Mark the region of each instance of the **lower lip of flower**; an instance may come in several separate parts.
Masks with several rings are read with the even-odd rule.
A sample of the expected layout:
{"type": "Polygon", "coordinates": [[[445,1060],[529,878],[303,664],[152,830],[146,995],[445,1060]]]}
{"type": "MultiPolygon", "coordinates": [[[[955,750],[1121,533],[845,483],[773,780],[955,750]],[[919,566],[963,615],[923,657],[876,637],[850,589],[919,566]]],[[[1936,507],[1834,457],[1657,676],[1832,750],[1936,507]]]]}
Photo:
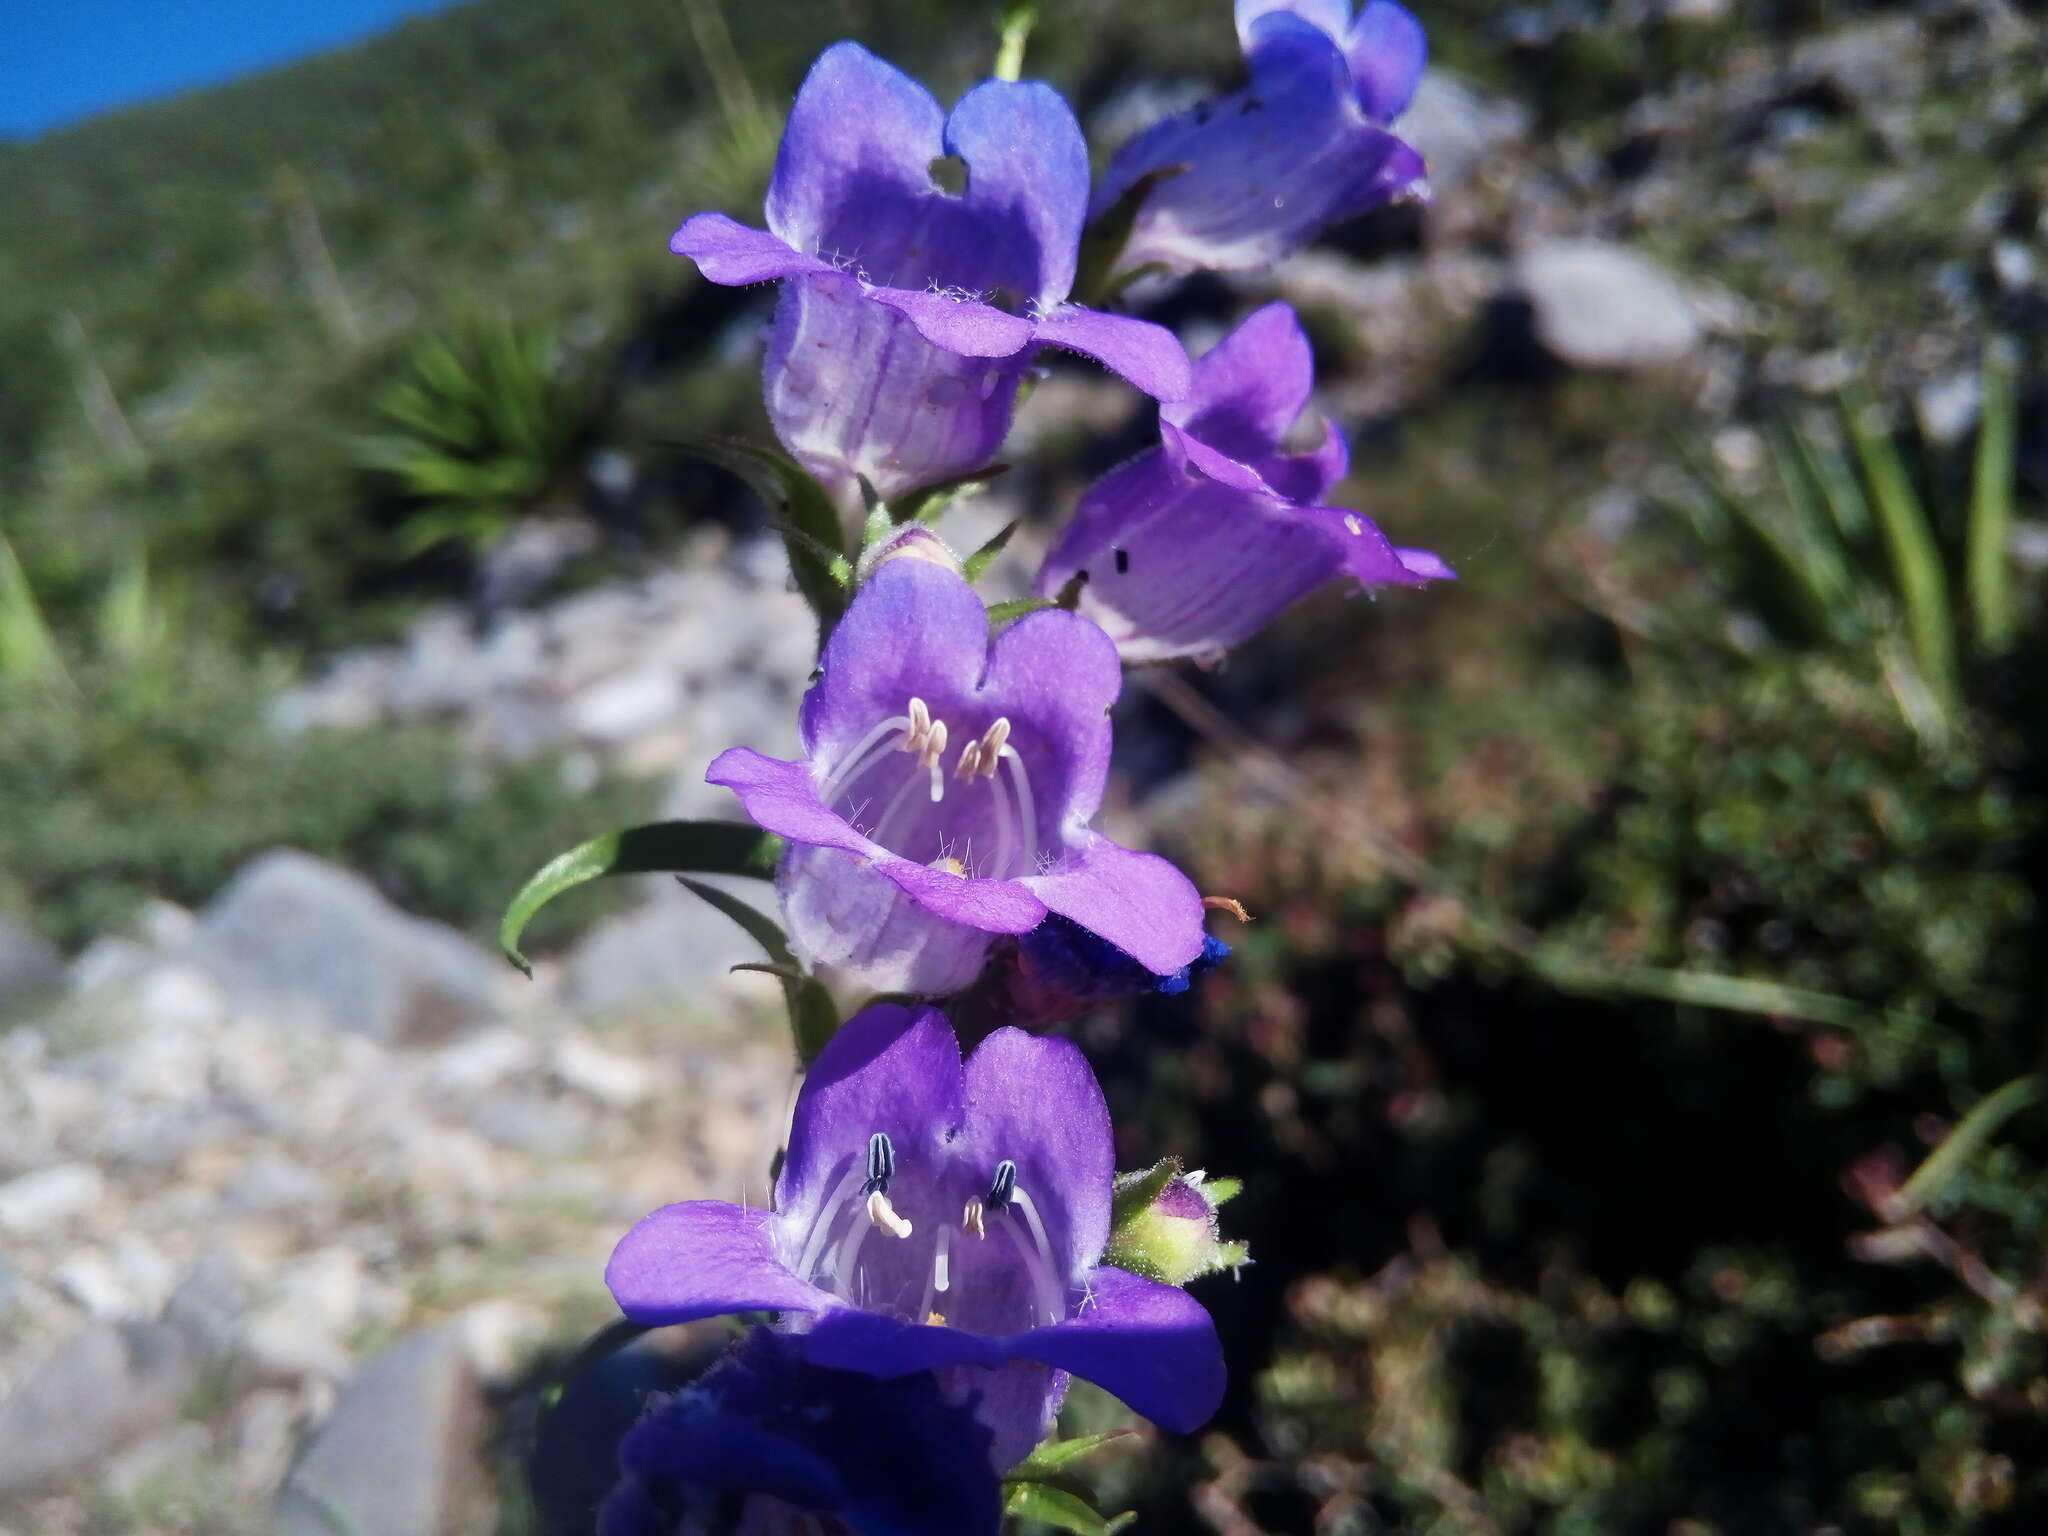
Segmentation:
{"type": "Polygon", "coordinates": [[[1024,758],[1013,743],[1010,718],[999,717],[960,747],[949,772],[946,761],[953,738],[949,722],[934,717],[921,697],[911,697],[903,713],[880,720],[824,775],[819,792],[823,803],[884,848],[918,862],[979,878],[1006,879],[1036,872],[1039,856],[1038,803],[1024,758]]]}
{"type": "Polygon", "coordinates": [[[865,1160],[850,1156],[811,1220],[792,1229],[795,1274],[852,1306],[915,1323],[968,1326],[984,1332],[1010,1332],[1061,1321],[1068,1313],[1066,1288],[1043,1214],[1008,1159],[1000,1162],[982,1193],[963,1202],[946,1198],[945,1185],[959,1187],[968,1170],[958,1167],[896,1173],[894,1151],[885,1134],[874,1133],[865,1160]],[[898,1202],[917,1212],[913,1220],[899,1213],[898,1202]]]}

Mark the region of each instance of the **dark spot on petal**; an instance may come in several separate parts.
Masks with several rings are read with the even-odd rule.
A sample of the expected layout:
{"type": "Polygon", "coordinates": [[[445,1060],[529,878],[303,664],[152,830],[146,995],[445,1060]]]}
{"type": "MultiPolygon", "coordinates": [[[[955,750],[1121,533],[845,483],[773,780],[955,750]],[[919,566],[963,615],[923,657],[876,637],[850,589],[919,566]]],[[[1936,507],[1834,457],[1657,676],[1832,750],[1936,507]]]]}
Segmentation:
{"type": "Polygon", "coordinates": [[[1128,574],[1130,563],[1128,551],[1120,548],[1114,551],[1115,568],[1119,575],[1128,574]]]}

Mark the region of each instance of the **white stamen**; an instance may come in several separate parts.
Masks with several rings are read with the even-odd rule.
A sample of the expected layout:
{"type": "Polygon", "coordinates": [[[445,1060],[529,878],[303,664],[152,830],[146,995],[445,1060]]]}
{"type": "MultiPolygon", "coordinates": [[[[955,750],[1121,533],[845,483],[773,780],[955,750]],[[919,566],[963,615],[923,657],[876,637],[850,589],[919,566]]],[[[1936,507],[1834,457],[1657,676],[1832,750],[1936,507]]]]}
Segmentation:
{"type": "MultiPolygon", "coordinates": [[[[1016,831],[1014,825],[1015,809],[1003,779],[991,772],[989,783],[996,829],[996,846],[994,860],[988,872],[989,879],[1010,879],[1017,850],[1016,831]]],[[[996,767],[1000,764],[991,759],[996,767]]]]}
{"type": "Polygon", "coordinates": [[[1040,1304],[1045,1308],[1047,1323],[1058,1323],[1065,1316],[1065,1294],[1043,1223],[1033,1201],[1020,1185],[1012,1190],[1011,1203],[1024,1217],[1031,1231],[1033,1247],[1030,1257],[1033,1280],[1038,1287],[1040,1304]]]}
{"type": "Polygon", "coordinates": [[[949,732],[945,721],[933,721],[919,750],[919,766],[935,769],[947,743],[949,732]]]}
{"type": "Polygon", "coordinates": [[[928,733],[931,723],[931,718],[927,707],[920,697],[912,696],[908,705],[910,727],[912,736],[920,740],[928,733]]]}
{"type": "Polygon", "coordinates": [[[1036,819],[1035,802],[1024,761],[1015,749],[1005,745],[1000,748],[1001,760],[1014,771],[1015,781],[1023,839],[1023,867],[1026,873],[1032,872],[1036,863],[1038,826],[1036,819]]]}
{"type": "Polygon", "coordinates": [[[987,772],[992,776],[995,771],[997,760],[1004,749],[1011,731],[1010,723],[1006,717],[999,717],[987,730],[981,742],[981,758],[987,765],[987,772]]]}
{"type": "Polygon", "coordinates": [[[945,1293],[949,1288],[950,1278],[949,1269],[950,1227],[942,1225],[937,1235],[934,1268],[935,1291],[945,1293]]]}
{"type": "Polygon", "coordinates": [[[866,1176],[865,1166],[857,1159],[854,1164],[837,1182],[808,1233],[795,1272],[806,1281],[812,1280],[815,1267],[827,1244],[832,1226],[866,1176]]]}
{"type": "Polygon", "coordinates": [[[894,840],[898,831],[897,823],[909,808],[916,790],[926,787],[927,781],[914,772],[907,775],[903,784],[889,801],[870,836],[872,840],[895,853],[894,840]]]}
{"type": "Polygon", "coordinates": [[[890,741],[884,744],[886,738],[903,731],[913,730],[915,723],[908,716],[891,716],[875,725],[826,777],[820,788],[820,799],[829,806],[844,789],[850,786],[856,777],[902,743],[890,741]]]}
{"type": "Polygon", "coordinates": [[[912,1235],[914,1225],[895,1211],[886,1194],[878,1189],[868,1195],[865,1208],[870,1224],[897,1239],[906,1239],[912,1235]]]}
{"type": "Polygon", "coordinates": [[[935,759],[929,767],[930,798],[932,803],[937,804],[943,802],[944,792],[944,778],[943,769],[935,759]]]}

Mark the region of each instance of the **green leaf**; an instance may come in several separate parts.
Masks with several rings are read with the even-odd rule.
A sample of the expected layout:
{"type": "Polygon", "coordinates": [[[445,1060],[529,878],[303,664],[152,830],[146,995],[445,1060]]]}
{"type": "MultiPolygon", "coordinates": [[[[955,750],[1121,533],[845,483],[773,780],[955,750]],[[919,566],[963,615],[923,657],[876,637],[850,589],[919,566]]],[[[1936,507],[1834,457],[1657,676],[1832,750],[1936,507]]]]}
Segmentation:
{"type": "Polygon", "coordinates": [[[796,585],[818,618],[821,643],[848,603],[852,571],[838,513],[824,489],[797,463],[778,452],[736,439],[706,434],[677,440],[674,446],[720,466],[747,482],[779,516],[796,585]]]}
{"type": "Polygon", "coordinates": [[[1013,520],[966,558],[962,563],[962,575],[971,585],[979,579],[1007,545],[1021,525],[1021,520],[1013,520]]]}
{"type": "Polygon", "coordinates": [[[1973,469],[1966,555],[1967,584],[1977,642],[1985,652],[1996,655],[2010,648],[2016,631],[2009,546],[2015,463],[2016,424],[2015,369],[2010,349],[1998,341],[1986,348],[1982,374],[1982,412],[1973,469]]]}
{"type": "Polygon", "coordinates": [[[1896,587],[1905,612],[1916,664],[1945,717],[1953,718],[1958,692],[1954,653],[1954,637],[1944,568],[1920,500],[1914,492],[1891,432],[1876,404],[1861,387],[1845,392],[1841,413],[1890,558],[1896,587]]]}
{"type": "Polygon", "coordinates": [[[1078,1495],[1049,1483],[1037,1481],[1005,1482],[1005,1514],[1010,1517],[1033,1520],[1074,1536],[1110,1536],[1129,1522],[1132,1516],[1127,1514],[1107,1520],[1078,1495]]]}
{"type": "Polygon", "coordinates": [[[1058,605],[1052,600],[1040,598],[1023,598],[990,605],[987,611],[990,630],[993,634],[1018,619],[1030,613],[1054,608],[1058,605]]]}
{"type": "Polygon", "coordinates": [[[1205,1178],[1200,1186],[1213,1209],[1221,1206],[1242,1192],[1243,1180],[1231,1177],[1205,1178]]]}
{"type": "Polygon", "coordinates": [[[836,1031],[840,1022],[836,1004],[820,982],[806,975],[788,946],[787,939],[779,925],[751,905],[723,891],[681,875],[680,882],[747,931],[770,956],[770,965],[743,967],[773,974],[782,982],[798,1056],[807,1067],[836,1031]]]}
{"type": "Polygon", "coordinates": [[[999,463],[966,474],[935,482],[907,493],[892,506],[892,514],[898,523],[920,522],[928,525],[937,522],[952,505],[979,490],[1009,470],[1009,465],[999,463]]]}
{"type": "Polygon", "coordinates": [[[1141,209],[1155,187],[1187,170],[1186,163],[1162,167],[1139,179],[1097,217],[1083,237],[1072,293],[1077,302],[1101,308],[1131,282],[1158,265],[1154,262],[1119,273],[1115,269],[1141,209]]]}
{"type": "Polygon", "coordinates": [[[32,585],[8,542],[0,536],[0,676],[31,680],[59,674],[63,671],[57,644],[46,622],[32,585]]]}
{"type": "Polygon", "coordinates": [[[542,1412],[551,1410],[568,1384],[586,1369],[622,1349],[653,1327],[621,1318],[608,1324],[590,1337],[554,1374],[540,1394],[542,1412]]]}
{"type": "Polygon", "coordinates": [[[1005,1475],[1007,1481],[1016,1482],[1030,1481],[1045,1482],[1074,1462],[1117,1441],[1137,1438],[1132,1430],[1117,1430],[1061,1440],[1047,1440],[1005,1475]]]}
{"type": "Polygon", "coordinates": [[[556,857],[530,877],[508,906],[499,927],[499,944],[509,961],[530,977],[531,965],[517,947],[520,934],[536,912],[560,893],[604,875],[689,872],[771,878],[782,848],[781,839],[742,822],[674,821],[624,829],[595,838],[556,857]]]}
{"type": "Polygon", "coordinates": [[[2036,1074],[2008,1082],[1978,1102],[1930,1154],[1900,1190],[1895,1203],[1907,1213],[1917,1212],[1935,1201],[1964,1166],[2009,1118],[2041,1100],[2044,1094],[2044,1080],[2036,1074]]]}

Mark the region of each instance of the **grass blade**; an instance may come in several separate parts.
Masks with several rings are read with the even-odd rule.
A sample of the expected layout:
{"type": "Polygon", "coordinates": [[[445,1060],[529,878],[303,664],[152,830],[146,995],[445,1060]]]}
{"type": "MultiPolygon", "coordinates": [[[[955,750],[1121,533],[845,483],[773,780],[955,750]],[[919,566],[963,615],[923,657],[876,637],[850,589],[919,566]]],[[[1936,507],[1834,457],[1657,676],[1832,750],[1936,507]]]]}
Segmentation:
{"type": "Polygon", "coordinates": [[[1983,651],[1996,655],[2010,648],[2016,629],[2009,544],[2015,462],[2016,394],[2014,362],[2009,349],[1995,340],[1986,350],[1982,374],[1982,411],[1973,472],[1966,554],[1966,580],[1976,639],[1983,651]]]}
{"type": "Polygon", "coordinates": [[[1921,503],[1914,492],[1891,433],[1874,401],[1859,387],[1845,393],[1841,410],[1850,441],[1888,550],[1915,657],[1929,689],[1945,713],[1952,715],[1958,698],[1953,627],[1942,561],[1921,503]]]}

